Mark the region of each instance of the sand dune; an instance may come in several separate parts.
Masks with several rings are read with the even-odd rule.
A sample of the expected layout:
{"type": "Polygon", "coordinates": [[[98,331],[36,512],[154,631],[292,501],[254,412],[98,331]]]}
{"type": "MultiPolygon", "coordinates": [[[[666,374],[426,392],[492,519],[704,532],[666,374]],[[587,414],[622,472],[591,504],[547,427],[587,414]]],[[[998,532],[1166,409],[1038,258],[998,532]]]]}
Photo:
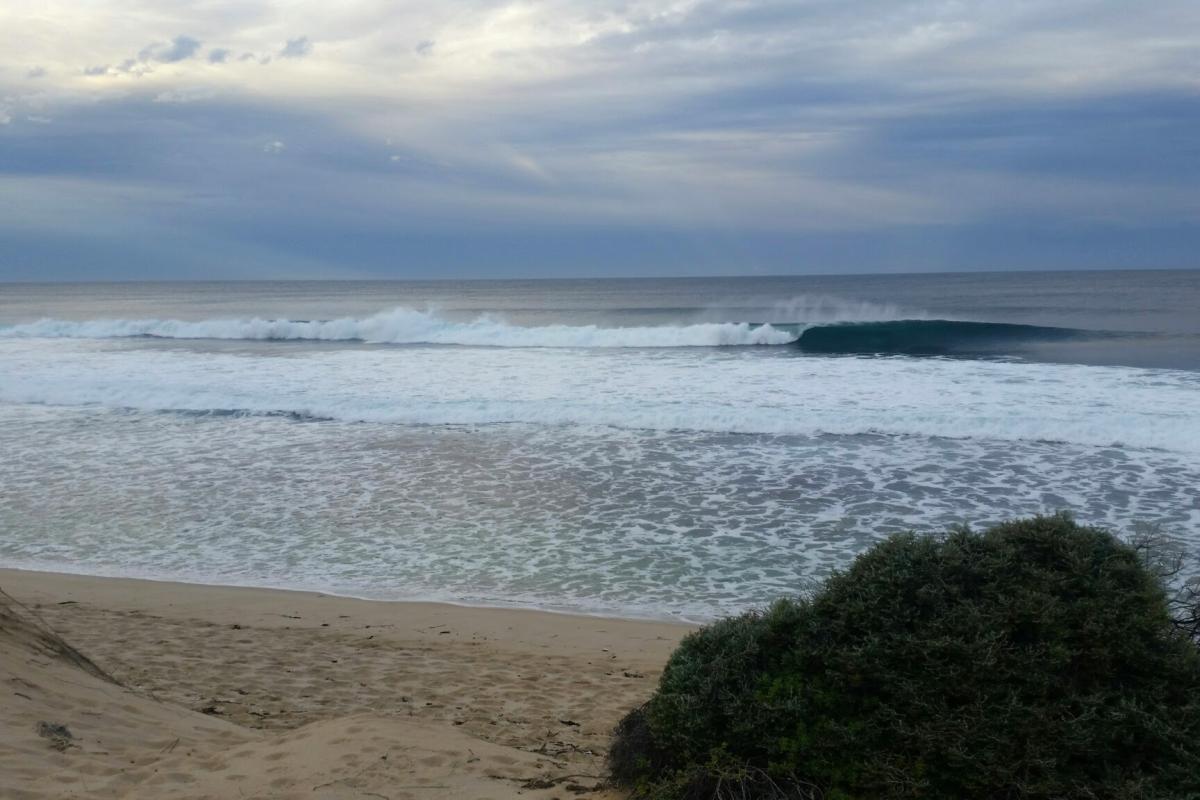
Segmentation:
{"type": "Polygon", "coordinates": [[[0,796],[7,798],[412,798],[611,797],[602,784],[602,755],[612,726],[623,712],[648,696],[666,655],[687,628],[679,625],[413,603],[376,603],[304,593],[95,578],[0,570],[0,584],[25,606],[4,602],[0,625],[0,681],[7,696],[0,708],[0,796]],[[74,738],[58,745],[36,731],[40,722],[66,725],[74,738]]]}
{"type": "Polygon", "coordinates": [[[63,643],[43,626],[32,613],[0,595],[0,683],[6,696],[0,704],[0,797],[22,800],[29,798],[96,798],[119,797],[169,751],[218,750],[253,740],[256,734],[219,719],[160,702],[123,688],[65,653],[63,643]],[[66,725],[72,738],[54,740],[38,734],[39,723],[66,725]]]}

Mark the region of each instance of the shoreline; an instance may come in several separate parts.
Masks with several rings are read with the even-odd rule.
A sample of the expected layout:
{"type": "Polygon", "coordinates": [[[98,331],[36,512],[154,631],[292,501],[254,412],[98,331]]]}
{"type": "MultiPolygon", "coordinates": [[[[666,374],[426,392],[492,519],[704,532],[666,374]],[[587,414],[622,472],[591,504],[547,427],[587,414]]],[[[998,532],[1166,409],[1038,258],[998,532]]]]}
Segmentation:
{"type": "Polygon", "coordinates": [[[371,597],[318,588],[278,586],[259,584],[226,583],[200,576],[193,580],[181,576],[162,577],[109,573],[102,571],[75,571],[61,565],[43,567],[26,565],[18,566],[6,566],[0,563],[0,582],[6,573],[27,573],[68,578],[92,578],[117,581],[129,581],[193,587],[207,587],[215,589],[241,589],[314,595],[370,603],[411,604],[485,610],[512,611],[607,620],[677,625],[692,628],[709,624],[719,618],[706,619],[669,615],[625,613],[604,610],[590,611],[581,608],[542,606],[497,600],[480,602],[414,596],[410,598],[400,597],[371,597]]]}
{"type": "Polygon", "coordinates": [[[303,608],[318,602],[330,607],[348,605],[356,607],[358,617],[383,620],[395,614],[411,620],[441,615],[462,622],[470,620],[473,627],[491,627],[501,624],[531,631],[539,629],[561,635],[566,629],[592,633],[601,624],[629,633],[639,629],[681,636],[704,623],[672,619],[638,618],[595,613],[514,606],[472,604],[435,600],[379,599],[349,596],[324,591],[104,575],[0,566],[0,587],[22,600],[34,595],[48,602],[51,596],[62,596],[58,603],[69,604],[87,602],[110,611],[146,611],[139,606],[156,605],[157,612],[196,613],[206,621],[231,614],[227,602],[234,597],[244,602],[248,614],[256,608],[273,609],[290,605],[303,608]]]}
{"type": "Polygon", "coordinates": [[[0,568],[0,589],[120,684],[110,685],[39,653],[28,652],[0,624],[0,688],[14,688],[0,705],[0,794],[29,800],[72,797],[218,798],[231,796],[355,798],[375,791],[396,799],[395,786],[414,786],[412,797],[546,798],[570,796],[617,798],[602,782],[609,735],[618,720],[650,696],[669,653],[694,626],[522,609],[481,608],[440,603],[366,600],[291,590],[219,586],[0,568]],[[66,725],[77,736],[70,748],[58,752],[34,732],[41,720],[66,725]],[[325,785],[355,788],[356,794],[313,789],[325,785]],[[366,762],[363,753],[378,750],[377,762],[366,762]]]}

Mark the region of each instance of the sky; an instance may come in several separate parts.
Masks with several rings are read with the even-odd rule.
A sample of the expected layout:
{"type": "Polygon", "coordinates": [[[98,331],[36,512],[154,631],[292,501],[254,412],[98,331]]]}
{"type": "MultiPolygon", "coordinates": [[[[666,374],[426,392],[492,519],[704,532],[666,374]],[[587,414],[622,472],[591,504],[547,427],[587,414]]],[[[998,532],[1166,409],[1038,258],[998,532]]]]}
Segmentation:
{"type": "Polygon", "coordinates": [[[1200,266],[1200,5],[1194,0],[640,0],[613,1],[357,0],[290,2],[251,0],[6,0],[0,7],[0,280],[726,275],[1088,268],[1191,268],[1200,266]]]}

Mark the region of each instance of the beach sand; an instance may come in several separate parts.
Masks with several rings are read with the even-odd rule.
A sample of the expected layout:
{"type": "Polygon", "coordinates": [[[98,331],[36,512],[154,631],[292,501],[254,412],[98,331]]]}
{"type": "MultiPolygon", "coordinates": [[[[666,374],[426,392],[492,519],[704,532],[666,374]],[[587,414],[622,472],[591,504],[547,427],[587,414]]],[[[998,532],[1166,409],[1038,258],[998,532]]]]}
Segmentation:
{"type": "Polygon", "coordinates": [[[0,586],[10,597],[0,627],[0,798],[28,798],[521,798],[619,797],[603,787],[603,757],[612,727],[624,713],[649,697],[666,658],[689,627],[675,624],[423,603],[365,601],[310,593],[0,570],[0,586]],[[54,633],[99,667],[93,672],[57,648],[54,633]],[[39,734],[39,722],[66,725],[70,741],[39,734]]]}

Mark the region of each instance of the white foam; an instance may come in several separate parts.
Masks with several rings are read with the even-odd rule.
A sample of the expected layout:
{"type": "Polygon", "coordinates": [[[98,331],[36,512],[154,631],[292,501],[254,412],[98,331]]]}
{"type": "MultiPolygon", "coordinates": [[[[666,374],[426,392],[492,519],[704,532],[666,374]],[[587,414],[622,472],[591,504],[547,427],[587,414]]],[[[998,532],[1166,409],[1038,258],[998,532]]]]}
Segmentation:
{"type": "Polygon", "coordinates": [[[278,350],[263,344],[235,354],[207,347],[149,346],[140,341],[0,340],[0,402],[178,411],[232,411],[286,413],[339,420],[407,424],[467,424],[520,423],[765,434],[876,433],[1018,441],[1049,440],[1096,446],[1121,445],[1200,453],[1200,374],[1180,371],[935,359],[813,358],[778,350],[730,349],[699,354],[686,350],[403,348],[337,347],[278,350]]]}
{"type": "Polygon", "coordinates": [[[1065,444],[870,436],[774,437],[526,425],[481,427],[303,424],[267,417],[202,417],[0,405],[0,433],[6,449],[0,464],[0,564],[58,570],[313,590],[369,597],[515,604],[621,614],[706,618],[764,604],[840,566],[880,536],[908,529],[928,530],[1070,508],[1084,521],[1127,531],[1135,520],[1158,520],[1193,546],[1200,538],[1200,510],[1186,501],[1200,477],[1195,457],[1156,451],[1104,450],[1065,444]]]}
{"type": "Polygon", "coordinates": [[[259,318],[188,321],[165,319],[124,319],[77,321],[50,319],[0,328],[0,338],[86,338],[97,339],[145,336],[179,339],[356,341],[393,344],[434,344],[508,347],[615,348],[734,346],[747,345],[780,345],[795,342],[797,335],[765,325],[753,326],[747,323],[703,323],[687,325],[606,328],[593,325],[517,326],[486,315],[467,322],[452,321],[432,312],[398,308],[365,317],[310,321],[259,318]]]}

